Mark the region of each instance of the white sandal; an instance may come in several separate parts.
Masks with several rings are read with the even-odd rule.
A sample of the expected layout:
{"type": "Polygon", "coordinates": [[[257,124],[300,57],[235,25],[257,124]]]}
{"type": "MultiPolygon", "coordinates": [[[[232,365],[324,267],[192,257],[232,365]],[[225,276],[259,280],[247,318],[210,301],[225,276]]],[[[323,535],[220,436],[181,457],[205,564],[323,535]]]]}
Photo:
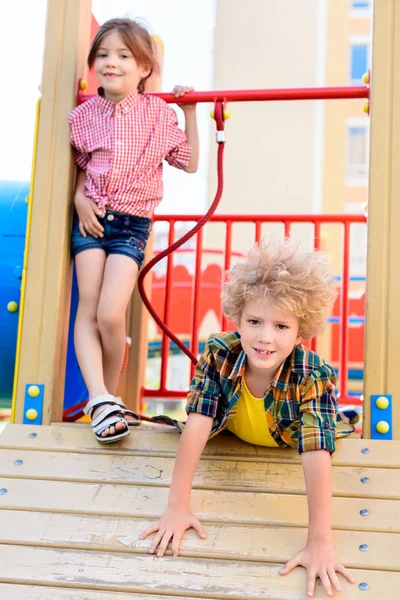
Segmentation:
{"type": "Polygon", "coordinates": [[[121,398],[106,394],[90,399],[84,409],[84,413],[89,415],[92,420],[91,426],[97,440],[101,443],[110,443],[118,441],[129,435],[129,426],[136,426],[140,424],[140,417],[134,412],[128,409],[122,402],[121,398]],[[115,427],[119,423],[125,423],[125,429],[118,431],[105,437],[101,435],[105,430],[113,426],[115,427]],[[103,410],[98,413],[94,419],[92,416],[95,410],[101,406],[106,406],[103,410]],[[136,421],[127,421],[125,416],[132,416],[136,421]]]}

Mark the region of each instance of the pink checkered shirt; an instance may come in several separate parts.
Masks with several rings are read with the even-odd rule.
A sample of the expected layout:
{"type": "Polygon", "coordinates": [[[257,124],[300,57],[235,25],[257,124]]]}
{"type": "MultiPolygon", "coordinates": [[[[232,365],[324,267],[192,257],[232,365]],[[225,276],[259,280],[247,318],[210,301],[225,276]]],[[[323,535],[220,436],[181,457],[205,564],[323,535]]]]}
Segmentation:
{"type": "Polygon", "coordinates": [[[116,104],[101,96],[95,96],[74,109],[69,116],[71,142],[74,149],[75,162],[82,170],[86,170],[86,195],[91,198],[102,208],[109,207],[117,212],[150,217],[163,197],[162,163],[164,159],[172,166],[182,169],[187,168],[191,155],[191,148],[183,131],[178,128],[177,116],[173,109],[161,99],[156,96],[139,93],[133,93],[116,104]]]}

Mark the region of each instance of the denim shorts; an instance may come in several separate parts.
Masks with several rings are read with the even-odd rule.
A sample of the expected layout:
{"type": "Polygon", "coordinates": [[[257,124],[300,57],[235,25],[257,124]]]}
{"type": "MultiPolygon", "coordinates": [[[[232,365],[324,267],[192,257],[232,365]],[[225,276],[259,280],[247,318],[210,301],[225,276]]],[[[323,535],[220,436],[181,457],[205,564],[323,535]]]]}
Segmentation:
{"type": "Polygon", "coordinates": [[[151,229],[152,221],[148,218],[129,215],[107,210],[104,218],[97,217],[99,221],[104,228],[103,237],[96,238],[89,234],[85,237],[82,236],[79,229],[79,221],[75,212],[72,230],[71,249],[73,258],[82,251],[95,248],[102,249],[107,255],[118,254],[130,257],[135,261],[140,269],[144,259],[144,253],[151,229]]]}

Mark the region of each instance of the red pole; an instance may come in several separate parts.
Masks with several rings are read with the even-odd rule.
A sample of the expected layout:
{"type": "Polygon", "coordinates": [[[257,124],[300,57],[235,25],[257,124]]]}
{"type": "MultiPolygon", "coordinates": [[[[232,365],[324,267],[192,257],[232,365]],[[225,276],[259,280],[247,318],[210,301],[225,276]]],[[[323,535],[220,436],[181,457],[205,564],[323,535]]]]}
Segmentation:
{"type": "MultiPolygon", "coordinates": [[[[369,98],[369,87],[365,86],[342,86],[340,87],[291,88],[264,89],[248,90],[217,90],[198,92],[196,91],[188,93],[178,99],[172,93],[162,93],[154,92],[148,94],[158,96],[168,103],[181,104],[187,104],[205,102],[209,103],[222,102],[265,101],[294,101],[315,100],[346,99],[369,98]]],[[[78,105],[94,96],[78,93],[78,105]]]]}
{"type": "MultiPolygon", "coordinates": [[[[232,221],[226,221],[226,230],[225,249],[225,253],[224,272],[230,268],[231,258],[232,236],[232,221]]],[[[225,331],[227,327],[227,319],[223,314],[222,319],[222,331],[225,331]]]]}
{"type": "MultiPolygon", "coordinates": [[[[164,316],[164,323],[168,325],[170,320],[171,298],[173,271],[173,255],[169,254],[167,258],[167,267],[165,293],[164,316]]],[[[165,390],[167,381],[167,372],[169,356],[169,347],[170,343],[167,335],[163,330],[162,339],[161,362],[160,387],[161,390],[165,390]]],[[[170,224],[168,240],[168,246],[171,246],[174,241],[175,233],[175,221],[171,219],[170,224]]]]}
{"type": "MultiPolygon", "coordinates": [[[[203,229],[200,229],[197,234],[196,254],[195,273],[193,295],[193,301],[192,326],[191,347],[190,349],[193,355],[198,356],[198,342],[199,318],[200,304],[201,282],[201,267],[203,244],[203,229]]],[[[190,377],[193,378],[195,370],[195,365],[191,362],[190,369],[190,377]]]]}
{"type": "Polygon", "coordinates": [[[344,225],[343,262],[342,275],[341,312],[340,329],[340,342],[339,365],[339,385],[340,397],[347,397],[348,393],[348,350],[349,328],[348,318],[349,316],[349,303],[348,299],[349,287],[349,260],[350,238],[350,225],[347,221],[344,225]]]}

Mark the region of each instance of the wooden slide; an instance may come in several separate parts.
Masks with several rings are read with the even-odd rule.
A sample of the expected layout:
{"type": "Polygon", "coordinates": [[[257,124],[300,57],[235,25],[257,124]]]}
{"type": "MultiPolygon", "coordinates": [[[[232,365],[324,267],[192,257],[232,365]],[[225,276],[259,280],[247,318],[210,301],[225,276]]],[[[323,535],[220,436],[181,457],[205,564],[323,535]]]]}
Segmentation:
{"type": "MultiPolygon", "coordinates": [[[[306,597],[306,573],[301,567],[284,578],[278,574],[282,564],[304,545],[307,532],[307,506],[300,458],[296,451],[255,447],[228,435],[221,435],[208,443],[195,478],[191,506],[207,528],[208,540],[199,540],[193,530],[186,534],[180,557],[155,558],[147,553],[151,540],[139,541],[139,534],[161,514],[166,503],[179,436],[172,428],[144,424],[122,443],[107,447],[98,445],[87,425],[41,426],[8,425],[0,436],[0,597],[11,600],[112,600],[178,598],[300,600],[306,597]]],[[[353,571],[358,583],[350,585],[342,578],[344,591],[339,596],[344,599],[396,599],[400,586],[400,442],[347,439],[338,442],[333,461],[333,529],[338,558],[353,571]]],[[[319,584],[315,598],[326,597],[319,584]]]]}

